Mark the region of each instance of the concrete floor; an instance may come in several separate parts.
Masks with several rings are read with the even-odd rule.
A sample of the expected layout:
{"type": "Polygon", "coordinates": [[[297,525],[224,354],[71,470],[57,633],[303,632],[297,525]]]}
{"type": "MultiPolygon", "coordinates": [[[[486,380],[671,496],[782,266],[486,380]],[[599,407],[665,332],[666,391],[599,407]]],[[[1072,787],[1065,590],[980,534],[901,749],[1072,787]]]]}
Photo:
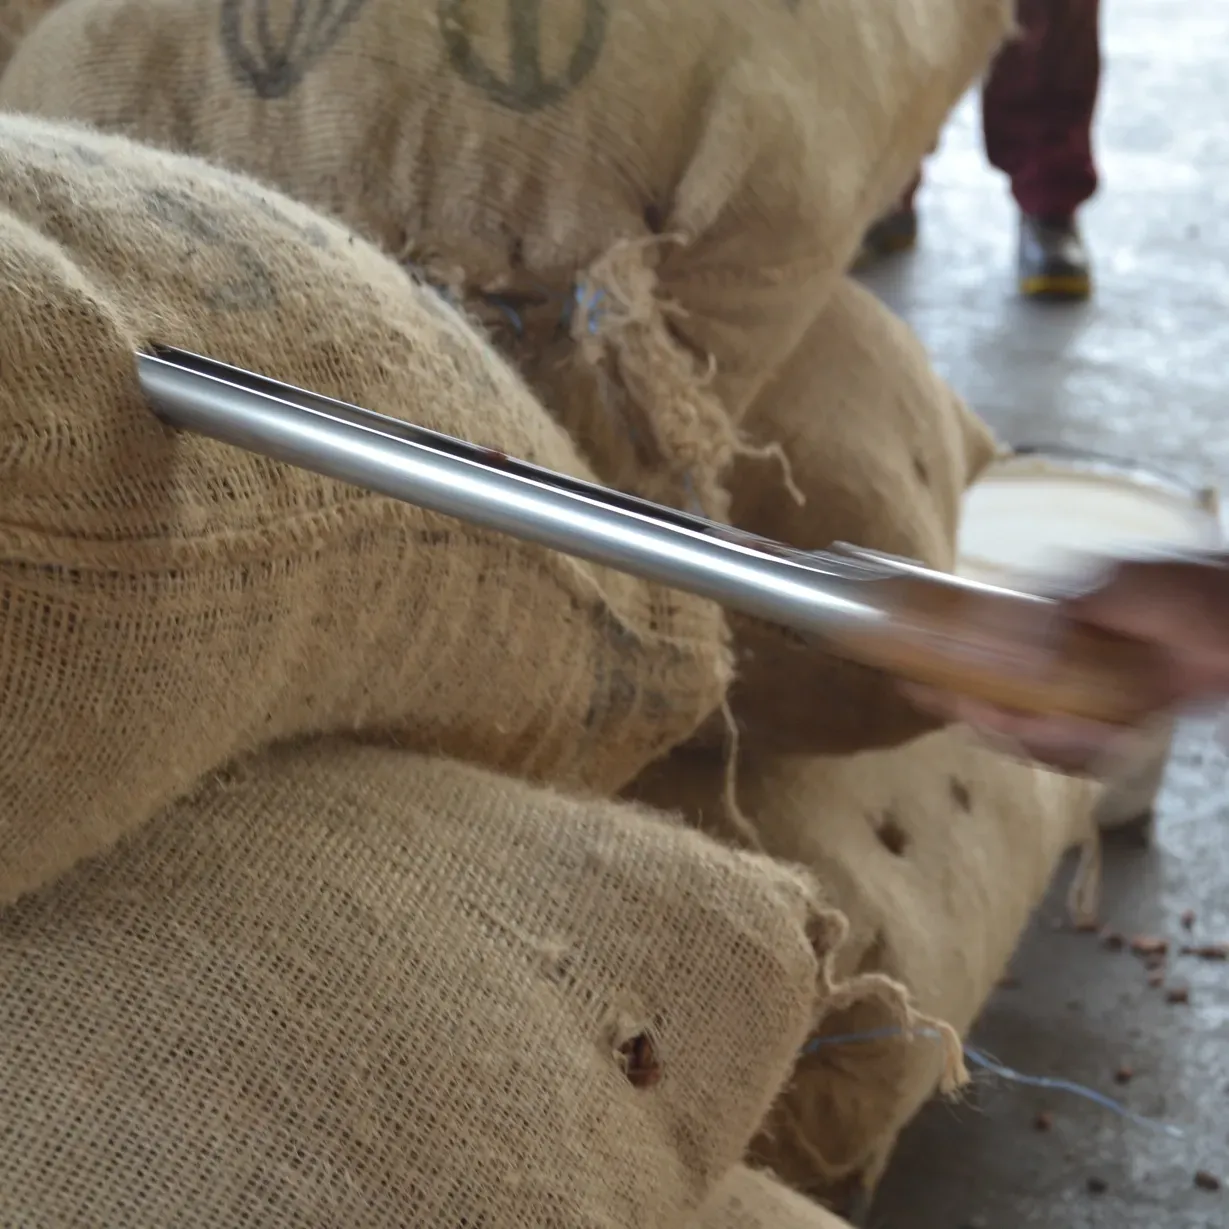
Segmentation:
{"type": "MultiPolygon", "coordinates": [[[[1110,0],[1104,6],[1105,85],[1098,128],[1103,190],[1084,218],[1099,283],[1095,302],[1075,309],[1022,304],[1012,294],[1014,219],[1002,181],[983,161],[975,100],[967,101],[928,168],[919,251],[870,272],[866,280],[917,327],[946,375],[1010,442],[1058,441],[1113,450],[1229,486],[1229,64],[1229,5],[1223,0],[1110,0]]],[[[1229,965],[1173,960],[1170,979],[1190,987],[1190,1005],[1170,1005],[1134,956],[1106,951],[1095,938],[1054,928],[1063,911],[1057,892],[1025,941],[1017,961],[1018,987],[997,992],[974,1041],[1017,1070],[1072,1079],[1116,1096],[1138,1111],[1182,1126],[1182,1141],[1143,1129],[1079,1099],[984,1080],[966,1106],[933,1105],[908,1134],[870,1218],[871,1229],[1225,1229],[1229,1224],[1229,965]],[[1220,1193],[1198,1189],[1193,1175],[1202,1168],[1226,1180],[1220,1193]],[[1123,1087],[1113,1077],[1122,1063],[1137,1074],[1123,1087]],[[1042,1110],[1054,1116],[1048,1133],[1033,1126],[1042,1110]]],[[[1195,910],[1199,936],[1229,941],[1229,757],[1209,724],[1192,724],[1180,736],[1150,848],[1115,847],[1107,852],[1105,920],[1123,932],[1181,936],[1180,915],[1195,910]]]]}

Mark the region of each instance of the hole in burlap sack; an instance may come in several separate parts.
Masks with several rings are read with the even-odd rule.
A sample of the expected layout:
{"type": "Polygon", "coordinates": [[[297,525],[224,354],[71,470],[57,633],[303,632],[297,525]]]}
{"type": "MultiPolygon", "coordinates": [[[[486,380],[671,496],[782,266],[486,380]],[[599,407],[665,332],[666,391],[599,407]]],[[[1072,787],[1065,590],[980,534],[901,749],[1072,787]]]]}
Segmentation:
{"type": "Polygon", "coordinates": [[[928,468],[923,460],[918,457],[913,457],[913,466],[916,476],[923,485],[928,486],[930,481],[930,476],[928,468]]]}
{"type": "Polygon", "coordinates": [[[967,785],[956,777],[949,777],[949,786],[953,802],[966,813],[971,811],[971,795],[967,785]]]}
{"type": "Polygon", "coordinates": [[[624,1042],[618,1049],[620,1064],[629,1082],[636,1088],[645,1089],[655,1086],[660,1080],[662,1072],[653,1040],[647,1032],[642,1032],[624,1042]]]}
{"type": "Polygon", "coordinates": [[[659,1018],[655,1018],[648,1024],[631,1024],[622,1012],[614,1027],[613,1050],[615,1059],[629,1083],[640,1090],[654,1087],[662,1078],[662,1066],[654,1035],[660,1022],[659,1018]]]}
{"type": "Polygon", "coordinates": [[[646,226],[651,232],[657,235],[662,234],[665,228],[665,212],[660,206],[653,204],[648,204],[643,211],[643,219],[646,226]]]}
{"type": "Polygon", "coordinates": [[[877,839],[893,855],[899,857],[904,856],[910,839],[901,825],[895,812],[890,808],[882,813],[874,823],[877,839]]]}

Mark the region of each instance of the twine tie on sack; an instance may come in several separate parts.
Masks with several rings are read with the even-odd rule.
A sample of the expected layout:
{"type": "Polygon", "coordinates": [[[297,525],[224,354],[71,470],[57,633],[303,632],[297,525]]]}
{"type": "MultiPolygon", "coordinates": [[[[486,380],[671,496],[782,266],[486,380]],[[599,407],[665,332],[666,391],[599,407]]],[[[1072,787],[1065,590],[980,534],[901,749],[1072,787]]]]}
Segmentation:
{"type": "MultiPolygon", "coordinates": [[[[1081,1084],[1061,1078],[1026,1074],[1004,1065],[982,1051],[965,1044],[963,1050],[966,1061],[990,1075],[1018,1085],[1068,1093],[1093,1103],[1145,1129],[1160,1132],[1174,1139],[1184,1139],[1184,1132],[1178,1126],[1139,1114],[1105,1094],[1081,1084]]],[[[862,1032],[813,1038],[804,1049],[804,1053],[815,1054],[826,1048],[898,1038],[943,1040],[938,1030],[922,1027],[911,1029],[893,1026],[862,1032]]]]}

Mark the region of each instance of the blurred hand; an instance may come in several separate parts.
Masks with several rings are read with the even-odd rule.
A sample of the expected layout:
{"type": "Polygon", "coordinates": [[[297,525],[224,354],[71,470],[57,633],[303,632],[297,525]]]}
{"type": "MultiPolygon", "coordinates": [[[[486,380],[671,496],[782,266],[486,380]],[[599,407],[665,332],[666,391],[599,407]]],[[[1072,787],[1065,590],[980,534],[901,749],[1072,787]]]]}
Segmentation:
{"type": "MultiPolygon", "coordinates": [[[[1059,600],[1059,616],[1141,640],[1154,647],[1161,667],[1150,683],[1154,690],[1156,715],[1229,699],[1229,556],[1207,556],[1124,561],[1114,564],[1099,583],[1085,593],[1059,600]]],[[[994,744],[1067,771],[1090,771],[1120,755],[1127,757],[1139,732],[1066,717],[1041,717],[1005,710],[969,698],[910,687],[909,694],[918,706],[948,720],[968,724],[994,744]]]]}

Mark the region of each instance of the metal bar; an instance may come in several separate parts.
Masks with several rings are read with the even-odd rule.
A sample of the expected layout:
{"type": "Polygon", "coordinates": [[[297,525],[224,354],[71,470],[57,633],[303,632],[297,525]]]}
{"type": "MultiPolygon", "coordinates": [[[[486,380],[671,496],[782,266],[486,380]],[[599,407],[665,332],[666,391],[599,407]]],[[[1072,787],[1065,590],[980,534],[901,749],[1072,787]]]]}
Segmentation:
{"type": "Polygon", "coordinates": [[[890,577],[891,569],[868,562],[811,555],[708,521],[522,462],[503,454],[184,351],[163,348],[137,355],[138,378],[157,415],[166,423],[402,501],[713,600],[726,607],[817,635],[851,629],[870,631],[887,622],[887,615],[865,592],[866,581],[890,577]]]}
{"type": "Polygon", "coordinates": [[[962,691],[1004,707],[1130,724],[1152,710],[1148,682],[1157,672],[1149,647],[1053,618],[1052,601],[962,581],[913,564],[868,553],[838,556],[800,551],[532,465],[481,447],[186,352],[162,349],[137,356],[139,381],[158,415],[170,424],[409,503],[716,601],[723,606],[822,637],[840,655],[934,686],[962,691]]]}

